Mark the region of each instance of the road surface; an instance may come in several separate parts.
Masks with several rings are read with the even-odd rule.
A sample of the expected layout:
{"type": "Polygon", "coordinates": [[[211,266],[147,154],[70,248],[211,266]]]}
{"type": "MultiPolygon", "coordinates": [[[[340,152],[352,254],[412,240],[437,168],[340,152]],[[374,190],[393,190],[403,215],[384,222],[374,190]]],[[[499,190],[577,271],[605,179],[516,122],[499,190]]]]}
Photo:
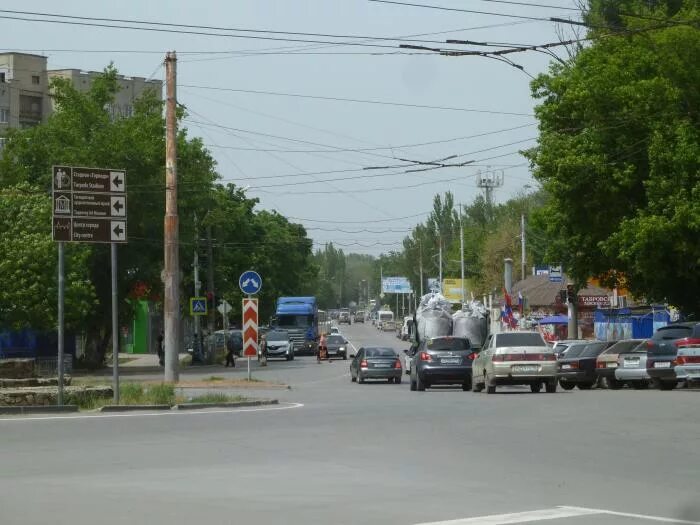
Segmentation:
{"type": "MultiPolygon", "coordinates": [[[[318,364],[308,356],[292,362],[272,361],[266,369],[254,368],[254,377],[290,383],[293,389],[269,393],[283,401],[279,407],[229,411],[125,415],[42,416],[0,419],[0,524],[183,524],[187,523],[326,524],[418,524],[460,520],[456,524],[545,523],[554,525],[660,523],[700,522],[698,491],[700,460],[698,411],[700,391],[579,391],[533,394],[522,388],[501,389],[497,395],[477,394],[449,388],[410,393],[408,384],[350,383],[347,360],[318,364]]],[[[341,328],[355,347],[372,344],[389,345],[401,350],[409,346],[390,334],[380,333],[369,324],[341,328]]],[[[245,373],[242,360],[237,368],[205,372],[228,377],[245,373]]]]}

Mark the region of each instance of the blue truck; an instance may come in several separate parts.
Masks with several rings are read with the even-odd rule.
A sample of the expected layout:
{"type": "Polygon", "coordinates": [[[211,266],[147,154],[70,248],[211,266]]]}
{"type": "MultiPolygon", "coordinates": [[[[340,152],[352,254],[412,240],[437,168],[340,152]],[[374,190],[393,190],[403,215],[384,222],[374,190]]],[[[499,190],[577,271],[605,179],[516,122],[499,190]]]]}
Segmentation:
{"type": "Polygon", "coordinates": [[[275,315],[270,325],[288,332],[295,354],[306,354],[315,355],[319,339],[319,314],[316,297],[278,297],[275,315]]]}

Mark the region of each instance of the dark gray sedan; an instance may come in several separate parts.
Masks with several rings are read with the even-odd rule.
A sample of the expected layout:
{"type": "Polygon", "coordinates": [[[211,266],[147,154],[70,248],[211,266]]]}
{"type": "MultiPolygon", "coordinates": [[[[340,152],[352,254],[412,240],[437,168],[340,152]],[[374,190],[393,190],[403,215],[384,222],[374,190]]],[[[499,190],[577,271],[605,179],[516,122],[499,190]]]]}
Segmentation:
{"type": "Polygon", "coordinates": [[[400,358],[393,349],[385,347],[361,347],[353,358],[350,367],[351,382],[364,383],[366,379],[384,379],[391,383],[401,384],[403,371],[400,358]]]}
{"type": "Polygon", "coordinates": [[[341,358],[346,360],[348,356],[348,342],[343,335],[339,334],[332,334],[327,336],[326,343],[329,359],[336,358],[341,358]]]}

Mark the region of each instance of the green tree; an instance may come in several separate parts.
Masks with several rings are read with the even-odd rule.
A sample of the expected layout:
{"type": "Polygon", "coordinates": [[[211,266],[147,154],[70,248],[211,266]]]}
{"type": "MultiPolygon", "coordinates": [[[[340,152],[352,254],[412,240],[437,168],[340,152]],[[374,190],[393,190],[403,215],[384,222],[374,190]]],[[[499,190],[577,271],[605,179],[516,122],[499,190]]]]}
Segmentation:
{"type": "Polygon", "coordinates": [[[561,260],[574,278],[581,284],[590,276],[604,277],[611,286],[621,272],[632,292],[651,301],[667,301],[689,312],[697,312],[700,306],[700,245],[696,242],[700,231],[700,68],[696,67],[700,49],[700,32],[697,28],[700,12],[695,2],[614,2],[593,0],[587,19],[599,28],[591,31],[592,45],[581,50],[568,64],[553,64],[548,74],[540,75],[532,84],[533,95],[541,101],[536,111],[540,124],[539,144],[529,154],[536,177],[551,197],[542,214],[551,240],[548,251],[549,260],[561,260]],[[612,26],[620,36],[606,36],[612,26]]]}
{"type": "MultiPolygon", "coordinates": [[[[51,199],[46,193],[25,183],[0,189],[0,283],[0,328],[20,329],[30,326],[39,330],[51,330],[57,326],[57,248],[51,237],[51,199]]],[[[89,315],[96,303],[95,290],[89,279],[87,264],[91,251],[89,246],[67,244],[65,250],[65,322],[68,330],[79,329],[82,319],[89,315]]]]}

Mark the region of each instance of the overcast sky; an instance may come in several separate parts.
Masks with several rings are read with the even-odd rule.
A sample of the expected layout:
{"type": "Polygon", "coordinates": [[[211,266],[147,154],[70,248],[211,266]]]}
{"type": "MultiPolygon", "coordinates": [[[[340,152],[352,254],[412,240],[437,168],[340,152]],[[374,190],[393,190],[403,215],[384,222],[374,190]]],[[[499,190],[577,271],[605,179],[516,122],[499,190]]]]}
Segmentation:
{"type": "MultiPolygon", "coordinates": [[[[242,38],[75,26],[0,18],[1,46],[48,55],[49,68],[103,69],[111,60],[126,75],[164,79],[163,56],[166,50],[178,51],[178,99],[190,110],[186,125],[192,135],[201,136],[216,159],[222,179],[248,188],[248,195],[260,198],[262,208],[274,209],[303,223],[316,243],[332,241],[347,251],[375,254],[398,248],[404,235],[425,215],[401,219],[430,211],[435,192],[453,191],[457,202],[470,203],[479,192],[474,179],[478,170],[504,169],[504,186],[496,191],[496,200],[503,201],[533,182],[519,150],[533,145],[537,132],[527,74],[500,61],[476,56],[450,57],[398,49],[396,40],[369,40],[362,37],[405,37],[418,46],[482,49],[472,46],[443,44],[445,39],[518,44],[541,44],[558,40],[556,24],[547,21],[377,3],[364,0],[174,0],[164,1],[122,0],[115,2],[88,0],[3,0],[1,9],[230,28],[353,36],[344,38],[264,33],[235,33],[242,38]],[[449,164],[473,160],[475,165],[404,174],[405,168],[363,169],[406,164],[397,158],[429,162],[454,155],[449,164]],[[435,109],[235,92],[226,88],[453,108],[435,109]],[[355,46],[289,41],[283,39],[364,44],[355,46]]],[[[561,17],[580,18],[573,10],[516,5],[498,0],[415,0],[416,3],[536,18],[561,17]]],[[[529,52],[508,55],[531,76],[546,70],[550,58],[543,53],[529,52]]],[[[564,8],[574,7],[574,0],[519,0],[564,8]]],[[[0,16],[39,17],[0,12],[0,16]]],[[[206,29],[184,29],[189,31],[214,32],[206,29]]]]}

